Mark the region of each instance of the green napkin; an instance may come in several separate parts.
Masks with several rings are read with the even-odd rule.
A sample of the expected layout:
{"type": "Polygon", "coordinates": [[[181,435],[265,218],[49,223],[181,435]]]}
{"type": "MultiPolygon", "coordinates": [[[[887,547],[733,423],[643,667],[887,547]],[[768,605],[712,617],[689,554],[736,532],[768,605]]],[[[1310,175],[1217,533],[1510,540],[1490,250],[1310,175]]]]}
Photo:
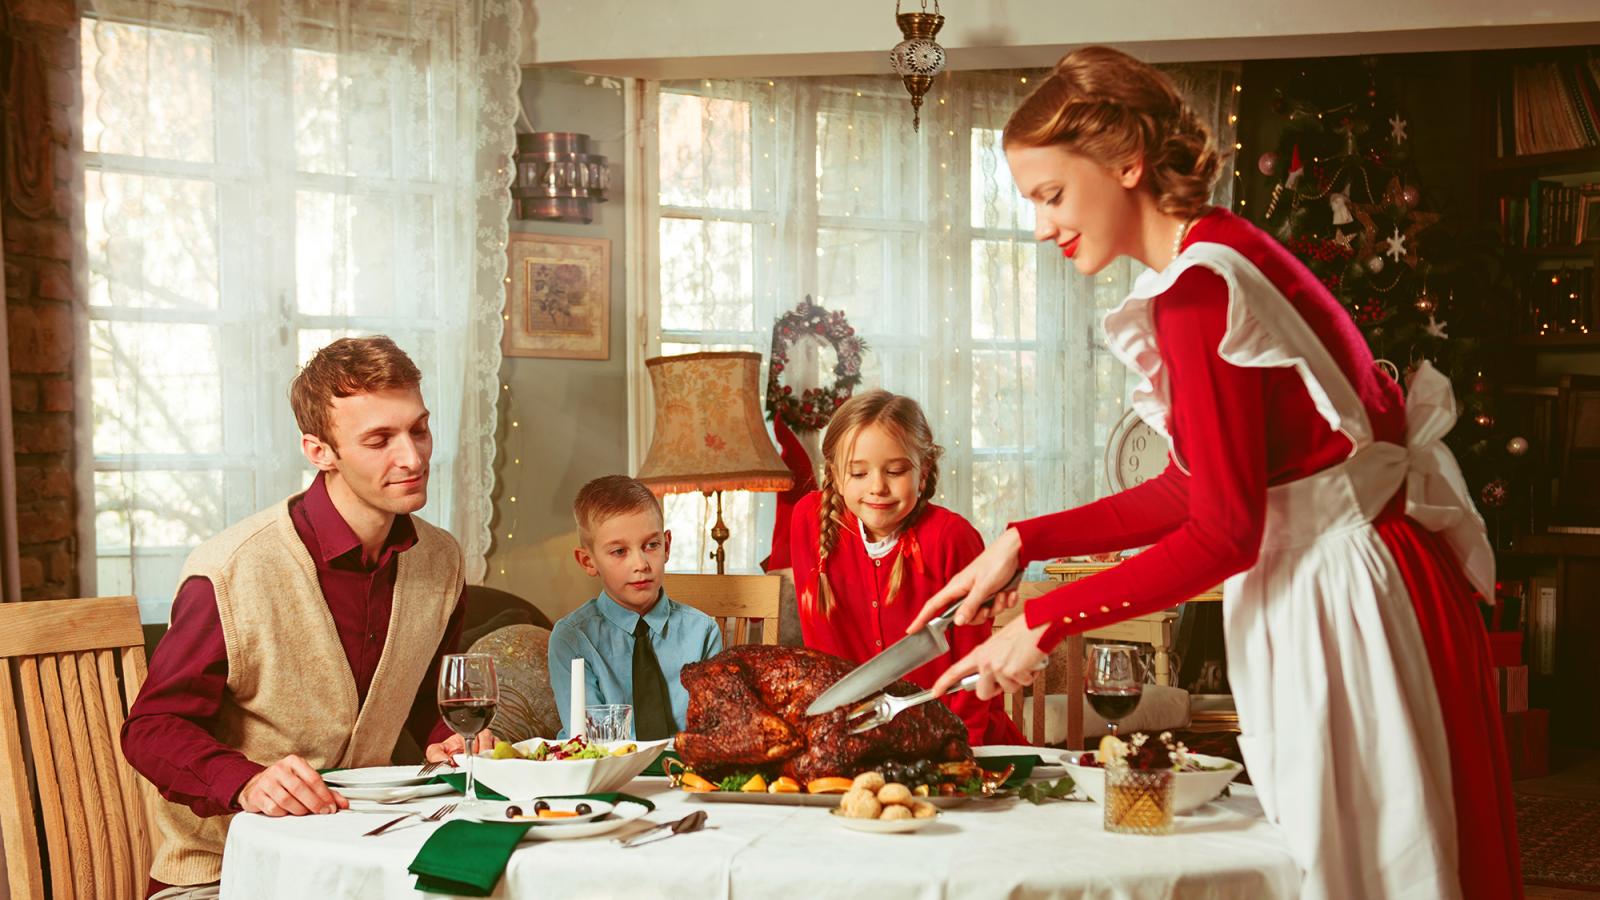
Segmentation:
{"type": "Polygon", "coordinates": [[[647,767],[641,773],[642,776],[665,776],[664,764],[669,759],[681,762],[681,758],[675,751],[669,750],[665,750],[647,767]]]}
{"type": "MultiPolygon", "coordinates": [[[[435,782],[448,784],[458,793],[465,793],[466,776],[464,772],[457,771],[444,773],[435,777],[435,782]]],[[[476,789],[479,799],[486,800],[507,800],[505,796],[488,787],[479,780],[476,784],[476,789]]]]}
{"type": "Polygon", "coordinates": [[[981,767],[988,771],[1002,771],[1008,764],[1015,767],[1011,775],[1004,784],[1004,788],[1016,788],[1026,782],[1035,766],[1042,765],[1044,761],[1039,755],[1027,755],[997,756],[979,757],[977,761],[981,767]]]}
{"type": "MultiPolygon", "coordinates": [[[[417,876],[415,889],[426,892],[479,897],[490,895],[501,878],[515,848],[532,824],[485,822],[454,820],[445,823],[430,836],[408,867],[408,871],[417,876]]],[[[624,801],[636,803],[653,812],[655,805],[650,800],[619,792],[608,792],[543,798],[596,800],[614,804],[624,801]]]]}

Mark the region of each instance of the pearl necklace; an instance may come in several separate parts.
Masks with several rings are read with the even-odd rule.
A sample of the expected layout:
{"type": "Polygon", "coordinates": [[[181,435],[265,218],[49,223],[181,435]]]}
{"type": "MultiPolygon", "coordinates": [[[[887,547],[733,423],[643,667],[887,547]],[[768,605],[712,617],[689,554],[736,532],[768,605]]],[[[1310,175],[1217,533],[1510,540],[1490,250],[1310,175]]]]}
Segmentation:
{"type": "Polygon", "coordinates": [[[1179,224],[1172,246],[1172,260],[1175,261],[1180,253],[1182,241],[1195,218],[1191,218],[1179,224]]]}

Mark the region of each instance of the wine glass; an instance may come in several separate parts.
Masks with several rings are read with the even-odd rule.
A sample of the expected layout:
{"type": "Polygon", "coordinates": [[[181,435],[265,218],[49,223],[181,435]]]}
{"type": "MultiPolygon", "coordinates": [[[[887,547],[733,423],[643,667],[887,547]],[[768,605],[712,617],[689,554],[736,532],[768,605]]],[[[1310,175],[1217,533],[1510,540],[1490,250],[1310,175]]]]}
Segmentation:
{"type": "Polygon", "coordinates": [[[438,700],[441,715],[454,732],[463,738],[466,761],[466,802],[471,803],[478,800],[474,778],[473,761],[476,755],[476,741],[478,734],[488,726],[493,719],[498,698],[497,677],[493,658],[485,654],[452,654],[442,657],[439,673],[438,700]]]}
{"type": "Polygon", "coordinates": [[[1097,644],[1090,647],[1090,670],[1086,688],[1086,694],[1092,707],[1107,722],[1109,735],[1118,734],[1118,722],[1132,712],[1138,706],[1142,691],[1142,683],[1139,675],[1138,648],[1127,644],[1097,644]]]}

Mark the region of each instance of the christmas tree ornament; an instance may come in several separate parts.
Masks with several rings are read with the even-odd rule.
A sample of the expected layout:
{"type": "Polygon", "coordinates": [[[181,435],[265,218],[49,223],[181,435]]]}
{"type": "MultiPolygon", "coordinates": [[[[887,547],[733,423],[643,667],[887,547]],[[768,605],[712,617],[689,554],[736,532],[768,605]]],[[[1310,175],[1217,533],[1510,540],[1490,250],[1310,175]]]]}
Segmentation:
{"type": "Polygon", "coordinates": [[[1420,204],[1420,191],[1415,185],[1406,185],[1401,192],[1401,198],[1404,206],[1409,209],[1414,209],[1420,204]]]}
{"type": "Polygon", "coordinates": [[[1271,177],[1277,175],[1280,167],[1281,159],[1278,153],[1271,151],[1260,154],[1257,164],[1258,169],[1263,175],[1271,177]]]}
{"type": "Polygon", "coordinates": [[[1480,499],[1486,507],[1496,509],[1505,506],[1509,498],[1509,484],[1503,479],[1497,478],[1484,485],[1480,493],[1480,499]]]}
{"type": "Polygon", "coordinates": [[[1437,320],[1430,312],[1428,322],[1424,327],[1424,331],[1430,336],[1439,340],[1444,340],[1449,339],[1446,330],[1447,322],[1442,320],[1437,320]]]}
{"type": "Polygon", "coordinates": [[[1383,254],[1391,257],[1398,263],[1410,255],[1405,242],[1405,236],[1401,234],[1397,226],[1391,236],[1385,239],[1386,248],[1383,254]]]}
{"type": "Polygon", "coordinates": [[[1510,455],[1519,457],[1525,454],[1529,448],[1529,442],[1524,438],[1520,436],[1512,437],[1507,443],[1506,450],[1510,455]]]}
{"type": "Polygon", "coordinates": [[[1374,255],[1366,261],[1366,268],[1373,274],[1377,274],[1383,271],[1385,264],[1382,256],[1374,255]]]}
{"type": "Polygon", "coordinates": [[[1337,245],[1343,250],[1353,252],[1353,245],[1356,235],[1354,232],[1337,232],[1332,240],[1337,245]]]}
{"type": "Polygon", "coordinates": [[[1397,145],[1404,143],[1407,137],[1406,131],[1408,123],[1396,112],[1388,121],[1391,127],[1391,140],[1397,145]]]}
{"type": "Polygon", "coordinates": [[[946,20],[940,13],[939,0],[934,0],[934,12],[928,13],[926,0],[922,0],[922,12],[902,13],[897,0],[896,21],[904,39],[890,51],[890,61],[893,71],[900,76],[911,98],[914,114],[913,120],[914,130],[920,130],[920,109],[925,95],[932,85],[934,77],[944,70],[946,58],[945,50],[934,39],[946,20]]]}
{"type": "Polygon", "coordinates": [[[1413,302],[1413,306],[1420,314],[1431,315],[1437,307],[1436,301],[1427,291],[1425,285],[1413,302]]]}
{"type": "Polygon", "coordinates": [[[1474,423],[1479,427],[1486,430],[1492,428],[1495,423],[1494,417],[1486,412],[1479,412],[1473,419],[1474,423]]]}
{"type": "Polygon", "coordinates": [[[1332,192],[1328,196],[1332,217],[1332,224],[1336,226],[1351,224],[1354,220],[1349,207],[1349,199],[1347,195],[1337,192],[1332,192]]]}

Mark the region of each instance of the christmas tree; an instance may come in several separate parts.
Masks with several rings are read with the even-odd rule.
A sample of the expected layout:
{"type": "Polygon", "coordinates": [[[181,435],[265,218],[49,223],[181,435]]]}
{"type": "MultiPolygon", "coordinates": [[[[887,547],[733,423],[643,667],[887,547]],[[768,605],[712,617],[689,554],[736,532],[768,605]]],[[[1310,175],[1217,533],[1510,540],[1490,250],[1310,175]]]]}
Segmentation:
{"type": "Polygon", "coordinates": [[[1327,61],[1277,87],[1270,108],[1282,120],[1278,146],[1255,159],[1257,170],[1272,181],[1270,200],[1254,217],[1314,273],[1352,316],[1378,360],[1388,362],[1400,382],[1424,359],[1452,380],[1461,414],[1448,440],[1460,463],[1473,495],[1492,528],[1522,491],[1528,442],[1504,428],[1495,413],[1496,360],[1484,338],[1505,334],[1506,324],[1498,312],[1509,308],[1510,289],[1496,230],[1478,221],[1456,221],[1435,211],[1411,155],[1411,125],[1394,92],[1380,88],[1383,71],[1377,59],[1327,61]]]}

